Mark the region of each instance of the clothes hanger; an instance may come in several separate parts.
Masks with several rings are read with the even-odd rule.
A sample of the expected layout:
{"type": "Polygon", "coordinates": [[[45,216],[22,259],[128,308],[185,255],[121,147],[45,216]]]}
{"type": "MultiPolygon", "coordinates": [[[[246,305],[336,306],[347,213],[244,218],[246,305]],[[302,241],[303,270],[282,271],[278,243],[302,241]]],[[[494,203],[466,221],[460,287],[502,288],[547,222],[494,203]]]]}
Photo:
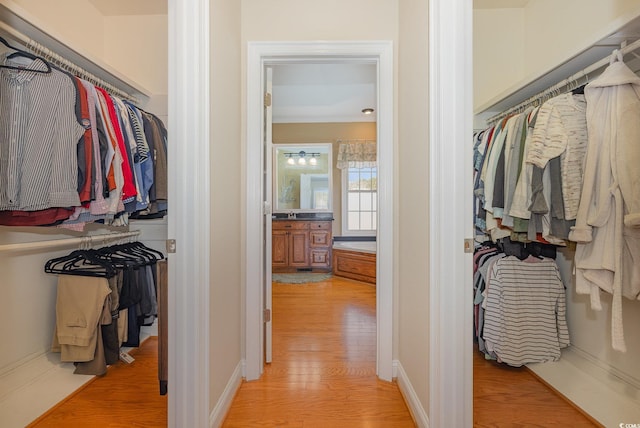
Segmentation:
{"type": "Polygon", "coordinates": [[[139,241],[133,241],[128,244],[133,248],[152,257],[157,261],[161,260],[165,257],[163,253],[157,250],[151,248],[139,241]]]}
{"type": "Polygon", "coordinates": [[[136,242],[125,243],[102,248],[97,251],[97,256],[106,260],[121,268],[135,268],[153,264],[164,258],[163,254],[146,246],[137,240],[136,242]]]}
{"type": "Polygon", "coordinates": [[[47,273],[73,275],[109,278],[116,274],[116,270],[114,269],[113,265],[97,257],[94,250],[79,249],[74,251],[67,255],[49,260],[45,263],[44,271],[47,273]]]}
{"type": "Polygon", "coordinates": [[[17,70],[22,71],[26,71],[45,74],[49,74],[52,70],[50,64],[44,59],[31,53],[24,50],[19,49],[9,44],[4,38],[0,37],[0,42],[10,49],[16,51],[6,57],[10,59],[19,56],[25,57],[30,59],[34,61],[39,60],[43,62],[46,66],[46,70],[34,69],[19,67],[8,65],[0,64],[0,68],[4,68],[17,70]]]}

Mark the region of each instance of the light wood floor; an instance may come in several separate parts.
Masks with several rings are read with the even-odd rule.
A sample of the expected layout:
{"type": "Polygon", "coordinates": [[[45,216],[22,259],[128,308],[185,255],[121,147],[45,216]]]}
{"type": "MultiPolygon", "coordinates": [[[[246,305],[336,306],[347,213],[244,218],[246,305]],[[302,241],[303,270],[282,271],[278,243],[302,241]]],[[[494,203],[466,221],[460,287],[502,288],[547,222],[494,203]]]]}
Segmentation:
{"type": "Polygon", "coordinates": [[[600,425],[590,420],[567,401],[539,380],[525,367],[516,368],[486,360],[481,353],[474,349],[474,427],[490,427],[494,428],[519,427],[570,427],[574,428],[583,427],[599,427],[600,425]]]}
{"type": "Polygon", "coordinates": [[[222,427],[336,427],[414,427],[412,419],[396,384],[378,380],[375,373],[376,345],[375,286],[368,284],[334,277],[330,280],[313,284],[296,285],[273,283],[273,362],[267,366],[260,380],[243,383],[222,427]]]}
{"type": "MultiPolygon", "coordinates": [[[[261,380],[242,384],[224,423],[223,427],[327,427],[332,428],[385,427],[414,427],[408,411],[396,384],[377,380],[375,374],[376,336],[375,313],[375,286],[359,282],[334,278],[318,284],[295,285],[274,283],[274,362],[267,366],[261,380]]],[[[158,428],[167,426],[167,396],[158,395],[156,338],[151,338],[138,350],[131,351],[136,360],[132,365],[118,364],[110,368],[107,375],[92,382],[32,424],[33,428],[54,427],[141,427],[158,428]]],[[[479,353],[474,352],[474,427],[589,427],[598,426],[589,420],[525,369],[516,369],[484,360],[479,353]]]]}
{"type": "Polygon", "coordinates": [[[157,355],[157,337],[150,337],[142,343],[141,347],[129,352],[136,360],[129,365],[119,362],[109,368],[107,374],[92,381],[28,426],[30,428],[48,428],[149,427],[167,427],[167,397],[159,394],[157,355]]]}

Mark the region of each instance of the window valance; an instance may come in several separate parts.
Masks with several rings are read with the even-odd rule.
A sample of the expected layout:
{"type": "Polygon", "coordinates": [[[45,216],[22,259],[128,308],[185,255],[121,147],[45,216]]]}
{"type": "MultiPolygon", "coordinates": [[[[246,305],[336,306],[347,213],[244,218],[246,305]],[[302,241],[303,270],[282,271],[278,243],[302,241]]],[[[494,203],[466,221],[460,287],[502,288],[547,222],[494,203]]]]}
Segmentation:
{"type": "Polygon", "coordinates": [[[376,141],[364,140],[352,140],[350,141],[339,141],[339,148],[337,160],[337,168],[342,169],[351,167],[354,168],[376,167],[377,163],[377,146],[376,141]]]}

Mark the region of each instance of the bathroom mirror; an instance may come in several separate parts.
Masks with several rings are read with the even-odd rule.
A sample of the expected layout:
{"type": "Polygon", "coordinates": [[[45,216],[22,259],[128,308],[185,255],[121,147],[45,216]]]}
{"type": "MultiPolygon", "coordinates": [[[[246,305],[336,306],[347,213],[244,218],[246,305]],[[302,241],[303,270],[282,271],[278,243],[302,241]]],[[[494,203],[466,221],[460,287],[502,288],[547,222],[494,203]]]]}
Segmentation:
{"type": "Polygon", "coordinates": [[[332,145],[328,143],[316,143],[314,144],[280,144],[274,145],[273,158],[274,167],[273,174],[273,212],[331,212],[332,192],[332,145]]]}

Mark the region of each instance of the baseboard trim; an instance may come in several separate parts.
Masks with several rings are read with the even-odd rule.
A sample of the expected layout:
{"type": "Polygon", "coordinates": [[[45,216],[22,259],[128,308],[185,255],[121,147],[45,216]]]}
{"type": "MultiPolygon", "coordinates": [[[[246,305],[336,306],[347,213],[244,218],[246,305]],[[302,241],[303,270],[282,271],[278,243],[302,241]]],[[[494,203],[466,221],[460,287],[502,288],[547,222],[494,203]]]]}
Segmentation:
{"type": "Polygon", "coordinates": [[[74,375],[75,366],[71,363],[60,363],[60,354],[52,353],[44,353],[3,374],[0,378],[0,418],[2,426],[13,427],[26,426],[33,421],[37,420],[67,398],[83,387],[95,377],[90,375],[74,375]]]}
{"type": "Polygon", "coordinates": [[[403,396],[416,425],[419,428],[429,428],[429,421],[428,416],[417,395],[409,379],[400,362],[394,359],[393,365],[397,375],[396,377],[398,386],[403,396]]]}
{"type": "Polygon", "coordinates": [[[242,381],[242,373],[243,363],[239,362],[231,376],[222,394],[210,415],[209,422],[209,426],[212,428],[218,428],[222,425],[229,409],[242,381]]]}
{"type": "Polygon", "coordinates": [[[617,426],[628,423],[637,423],[640,419],[640,403],[638,399],[640,394],[628,377],[624,380],[613,367],[606,368],[603,362],[596,362],[595,358],[577,349],[563,350],[562,358],[555,362],[528,364],[527,367],[541,380],[563,396],[591,418],[604,426],[617,426]]]}

